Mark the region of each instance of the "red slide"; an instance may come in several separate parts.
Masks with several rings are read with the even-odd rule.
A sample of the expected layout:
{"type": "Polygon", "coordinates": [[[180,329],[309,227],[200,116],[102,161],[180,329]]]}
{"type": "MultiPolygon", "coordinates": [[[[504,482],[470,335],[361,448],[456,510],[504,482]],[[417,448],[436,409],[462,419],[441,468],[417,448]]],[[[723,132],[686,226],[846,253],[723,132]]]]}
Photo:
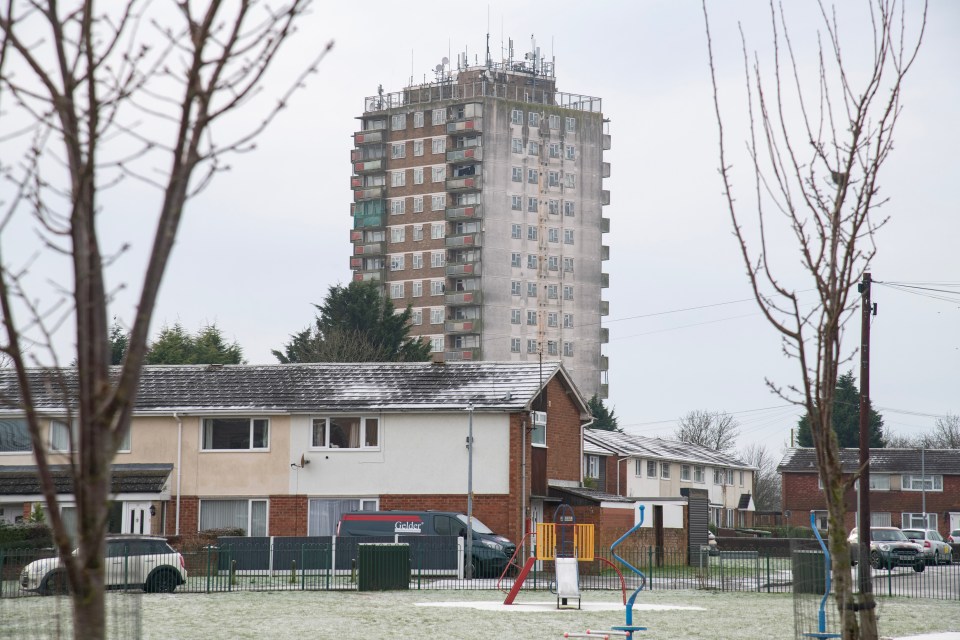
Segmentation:
{"type": "Polygon", "coordinates": [[[531,570],[537,558],[530,556],[532,557],[528,557],[522,569],[516,578],[512,587],[504,601],[505,605],[513,604],[515,597],[519,592],[527,576],[531,570]]]}

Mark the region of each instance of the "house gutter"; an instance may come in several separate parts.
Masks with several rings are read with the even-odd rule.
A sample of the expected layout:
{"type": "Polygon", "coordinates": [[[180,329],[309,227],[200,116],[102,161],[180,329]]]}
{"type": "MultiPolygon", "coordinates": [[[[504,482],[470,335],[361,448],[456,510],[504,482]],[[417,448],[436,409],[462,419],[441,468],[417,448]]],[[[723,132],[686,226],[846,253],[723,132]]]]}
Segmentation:
{"type": "Polygon", "coordinates": [[[178,425],[177,458],[177,491],[175,513],[175,535],[180,536],[180,531],[181,494],[182,466],[182,433],[183,425],[181,417],[177,412],[173,412],[173,418],[177,421],[178,425]]]}
{"type": "MultiPolygon", "coordinates": [[[[526,421],[521,419],[521,433],[522,439],[521,450],[522,454],[521,461],[521,498],[520,527],[519,529],[521,541],[525,540],[527,518],[526,491],[527,474],[526,451],[526,421]]],[[[525,555],[522,550],[520,555],[525,555]]]]}

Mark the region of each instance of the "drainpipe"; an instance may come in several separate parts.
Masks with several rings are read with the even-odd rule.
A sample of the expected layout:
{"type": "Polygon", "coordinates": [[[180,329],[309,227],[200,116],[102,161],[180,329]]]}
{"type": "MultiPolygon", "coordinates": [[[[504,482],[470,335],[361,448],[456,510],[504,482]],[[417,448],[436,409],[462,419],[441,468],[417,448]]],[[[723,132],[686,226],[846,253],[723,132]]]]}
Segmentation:
{"type": "Polygon", "coordinates": [[[175,535],[180,535],[181,490],[182,468],[182,432],[183,424],[180,416],[176,411],[172,414],[178,424],[177,460],[177,492],[175,514],[175,535]]]}

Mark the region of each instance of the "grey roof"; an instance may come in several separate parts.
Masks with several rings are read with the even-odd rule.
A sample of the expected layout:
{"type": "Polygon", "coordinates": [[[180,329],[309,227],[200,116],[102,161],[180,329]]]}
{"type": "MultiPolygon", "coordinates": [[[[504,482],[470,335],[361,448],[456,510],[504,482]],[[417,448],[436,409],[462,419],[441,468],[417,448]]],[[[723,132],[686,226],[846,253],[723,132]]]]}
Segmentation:
{"type": "MultiPolygon", "coordinates": [[[[354,410],[460,410],[472,406],[477,410],[526,411],[550,378],[558,375],[573,392],[574,399],[583,415],[589,414],[585,403],[560,362],[461,362],[441,364],[426,363],[333,363],[270,365],[202,365],[180,366],[156,365],[143,367],[135,409],[137,413],[244,410],[303,412],[354,410]]],[[[51,411],[65,410],[63,389],[75,397],[76,369],[31,369],[29,375],[37,409],[51,411]]],[[[13,369],[1,369],[0,374],[0,411],[18,411],[19,387],[13,369]]]]}
{"type": "MultiPolygon", "coordinates": [[[[173,469],[173,464],[116,464],[112,466],[111,492],[115,494],[124,493],[158,493],[162,492],[173,469]]],[[[0,466],[0,495],[8,496],[17,495],[37,495],[41,493],[37,467],[33,465],[15,466],[0,466]]],[[[73,483],[68,465],[50,465],[51,473],[58,494],[68,494],[73,492],[73,483]]]]}
{"type": "Polygon", "coordinates": [[[662,459],[687,463],[747,469],[756,468],[732,456],[703,446],[677,441],[597,429],[584,429],[584,440],[606,449],[613,455],[628,457],[641,457],[662,459]]]}
{"type": "MultiPolygon", "coordinates": [[[[960,475],[960,449],[927,449],[922,451],[918,449],[872,448],[870,452],[870,471],[884,473],[922,473],[945,475],[960,475]]],[[[811,473],[818,469],[815,448],[793,448],[787,450],[778,467],[778,472],[811,473]]],[[[845,448],[840,451],[842,472],[855,473],[859,467],[859,450],[855,448],[845,448]]]]}
{"type": "Polygon", "coordinates": [[[626,497],[597,490],[584,487],[577,487],[559,486],[551,485],[549,489],[552,496],[558,493],[572,495],[584,500],[598,503],[603,502],[618,502],[629,503],[636,502],[639,498],[626,497]]]}

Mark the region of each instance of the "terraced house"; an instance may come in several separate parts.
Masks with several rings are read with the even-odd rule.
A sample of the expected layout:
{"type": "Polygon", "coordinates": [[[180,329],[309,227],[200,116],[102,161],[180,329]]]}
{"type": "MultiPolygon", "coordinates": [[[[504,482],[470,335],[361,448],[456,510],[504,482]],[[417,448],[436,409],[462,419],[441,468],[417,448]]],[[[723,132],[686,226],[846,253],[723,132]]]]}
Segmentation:
{"type": "MultiPolygon", "coordinates": [[[[581,474],[581,425],[590,418],[584,402],[561,363],[389,363],[246,366],[145,366],[129,436],[114,461],[110,531],[185,534],[213,528],[241,527],[247,535],[331,535],[342,512],[361,509],[411,509],[466,511],[469,455],[473,456],[474,514],[485,523],[512,539],[520,539],[524,518],[542,512],[549,485],[579,485],[581,474]],[[471,452],[465,441],[472,422],[474,440],[471,452]]],[[[0,509],[6,522],[27,516],[42,499],[13,371],[0,369],[0,509]]],[[[65,465],[73,454],[68,415],[74,399],[54,392],[62,381],[68,391],[76,386],[76,370],[34,369],[30,378],[55,468],[63,511],[69,520],[73,507],[65,465]]]]}

